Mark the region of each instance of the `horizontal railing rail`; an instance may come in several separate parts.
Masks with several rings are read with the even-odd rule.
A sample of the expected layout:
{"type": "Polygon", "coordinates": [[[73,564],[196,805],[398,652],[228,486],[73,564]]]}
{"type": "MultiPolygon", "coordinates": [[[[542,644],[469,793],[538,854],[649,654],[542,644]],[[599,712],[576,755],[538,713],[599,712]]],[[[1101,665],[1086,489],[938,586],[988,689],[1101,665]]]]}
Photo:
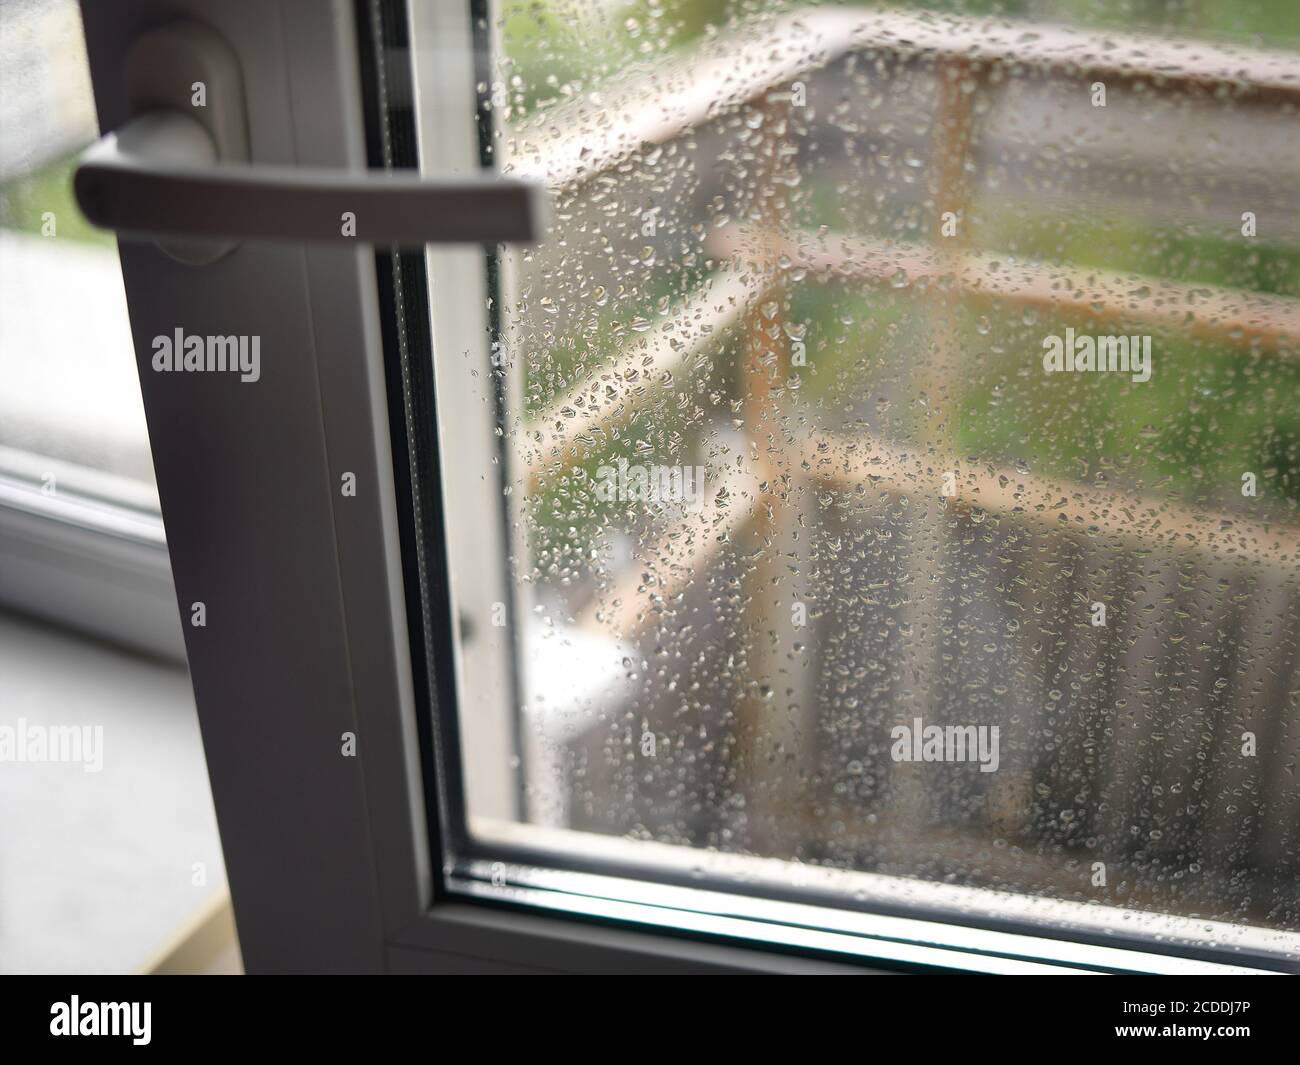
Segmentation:
{"type": "Polygon", "coordinates": [[[1158,91],[1226,90],[1238,98],[1300,100],[1300,54],[1190,39],[1174,39],[1143,33],[1080,29],[1060,25],[945,14],[827,7],[806,9],[728,34],[686,57],[634,72],[629,78],[565,104],[549,108],[509,131],[504,171],[563,190],[609,170],[642,148],[664,143],[709,120],[774,91],[789,90],[791,79],[817,70],[853,51],[959,62],[974,74],[980,66],[1014,65],[1017,71],[1032,70],[1145,81],[1158,91]]]}
{"type": "Polygon", "coordinates": [[[756,266],[785,260],[784,270],[802,269],[821,279],[890,284],[897,277],[907,290],[950,281],[967,294],[1058,312],[1160,327],[1238,347],[1252,348],[1300,359],[1300,300],[1210,285],[1179,283],[1156,277],[1083,267],[1065,267],[1000,253],[942,251],[911,243],[829,234],[793,234],[759,233],[743,227],[729,227],[714,235],[709,249],[722,259],[737,259],[756,266]]]}

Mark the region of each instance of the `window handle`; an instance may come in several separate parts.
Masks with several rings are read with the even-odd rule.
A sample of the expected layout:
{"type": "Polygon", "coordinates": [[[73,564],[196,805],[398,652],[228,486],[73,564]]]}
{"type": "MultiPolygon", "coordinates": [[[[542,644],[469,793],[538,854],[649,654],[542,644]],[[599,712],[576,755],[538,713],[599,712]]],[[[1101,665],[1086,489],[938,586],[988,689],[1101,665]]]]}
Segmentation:
{"type": "Polygon", "coordinates": [[[181,23],[145,34],[127,56],[127,81],[136,115],[118,130],[101,138],[81,156],[73,182],[78,203],[89,221],[102,228],[158,238],[159,247],[178,260],[197,264],[215,261],[246,239],[348,242],[417,246],[429,243],[535,243],[542,229],[543,193],[540,185],[490,176],[438,180],[410,173],[249,164],[239,69],[226,43],[207,27],[181,23]],[[191,94],[201,81],[206,99],[202,108],[191,108],[191,94]]]}

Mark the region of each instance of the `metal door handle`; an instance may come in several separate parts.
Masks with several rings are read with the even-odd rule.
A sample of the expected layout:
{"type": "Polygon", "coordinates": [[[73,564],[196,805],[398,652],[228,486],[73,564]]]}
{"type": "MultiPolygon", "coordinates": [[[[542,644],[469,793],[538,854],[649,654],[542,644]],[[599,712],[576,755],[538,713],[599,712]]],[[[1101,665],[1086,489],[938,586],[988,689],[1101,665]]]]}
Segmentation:
{"type": "Polygon", "coordinates": [[[409,173],[259,165],[248,163],[239,70],[228,47],[215,33],[195,24],[178,24],[148,33],[128,56],[128,80],[140,112],[119,130],[102,138],[82,155],[74,179],[75,194],[84,214],[94,225],[128,234],[154,235],[172,257],[192,263],[214,262],[244,238],[389,244],[533,242],[539,239],[544,204],[541,186],[502,178],[432,179],[409,173]],[[204,109],[186,110],[197,72],[206,76],[204,109]]]}

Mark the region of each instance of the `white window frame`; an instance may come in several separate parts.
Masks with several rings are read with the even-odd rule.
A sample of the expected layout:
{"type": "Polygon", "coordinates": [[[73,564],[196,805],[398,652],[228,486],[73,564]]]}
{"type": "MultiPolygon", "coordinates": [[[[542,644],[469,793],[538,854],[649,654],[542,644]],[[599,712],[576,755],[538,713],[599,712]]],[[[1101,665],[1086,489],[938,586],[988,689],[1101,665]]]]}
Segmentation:
{"type": "MultiPolygon", "coordinates": [[[[441,728],[469,716],[477,725],[465,771],[483,804],[510,819],[511,648],[485,620],[492,601],[509,601],[499,495],[483,478],[492,467],[489,407],[465,387],[470,366],[488,367],[487,333],[466,309],[483,306],[487,292],[481,253],[436,251],[428,255],[442,496],[438,521],[452,505],[476,516],[444,526],[446,558],[428,560],[450,591],[430,602],[410,604],[408,470],[395,460],[382,319],[374,249],[248,241],[215,265],[183,268],[147,242],[122,241],[122,263],[180,614],[203,600],[208,624],[183,630],[243,955],[248,971],[493,972],[497,971],[756,972],[964,971],[977,972],[1226,972],[1253,968],[1256,958],[1189,946],[1172,952],[1116,947],[1103,931],[1080,931],[1068,941],[1018,923],[934,921],[906,905],[850,915],[816,906],[817,884],[804,901],[775,902],[758,890],[642,879],[618,856],[531,854],[525,841],[509,854],[509,882],[502,886],[478,858],[452,868],[441,855],[454,821],[436,814],[458,798],[427,747],[454,742],[441,728]],[[189,332],[261,335],[264,367],[259,383],[150,372],[151,338],[181,325],[189,332]],[[448,706],[469,674],[479,703],[448,706]],[[416,661],[430,643],[452,651],[432,655],[430,684],[416,661]],[[357,475],[356,497],[338,491],[344,472],[357,475]],[[341,754],[346,733],[357,737],[357,757],[341,754]],[[412,618],[429,627],[412,640],[412,618]]],[[[84,18],[101,129],[114,130],[128,118],[120,76],[126,51],[139,32],[174,18],[205,22],[233,47],[243,70],[253,163],[361,168],[368,164],[357,8],[349,0],[86,0],[84,18]]],[[[475,166],[470,4],[437,3],[410,26],[417,50],[439,49],[448,62],[416,64],[416,94],[448,106],[420,112],[422,143],[448,171],[475,166]]]]}

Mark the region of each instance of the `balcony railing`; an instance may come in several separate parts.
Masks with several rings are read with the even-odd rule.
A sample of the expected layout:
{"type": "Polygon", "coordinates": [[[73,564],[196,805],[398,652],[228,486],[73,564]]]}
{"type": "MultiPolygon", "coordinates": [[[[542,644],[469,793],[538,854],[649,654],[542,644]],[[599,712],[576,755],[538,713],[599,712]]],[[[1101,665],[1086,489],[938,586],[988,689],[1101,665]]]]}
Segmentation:
{"type": "MultiPolygon", "coordinates": [[[[1142,718],[1132,717],[1101,753],[1086,721],[1064,724],[1056,743],[1076,746],[1090,767],[1075,787],[1108,796],[1088,825],[1119,837],[1143,815],[1167,823],[1160,854],[1194,852],[1211,867],[1235,835],[1243,803],[1254,812],[1250,856],[1262,868],[1296,867],[1294,825],[1300,814],[1293,770],[1300,747],[1300,727],[1282,718],[1300,588],[1300,526],[964,458],[943,429],[904,443],[867,431],[783,433],[773,387],[785,381],[786,353],[763,327],[762,305],[796,278],[880,286],[928,301],[935,334],[950,333],[953,295],[1201,337],[1251,358],[1300,358],[1300,299],[971,252],[959,241],[930,245],[795,229],[778,190],[755,216],[715,232],[704,251],[719,267],[678,310],[597,367],[516,434],[516,475],[534,493],[562,477],[638,413],[668,394],[724,330],[739,337],[742,371],[736,395],[751,463],[712,487],[707,509],[665,529],[579,616],[579,624],[626,641],[672,622],[677,602],[747,530],[778,536],[792,500],[826,488],[865,505],[885,497],[922,499],[929,529],[902,552],[895,586],[913,589],[890,617],[913,633],[904,665],[923,693],[937,691],[939,605],[913,591],[972,523],[993,514],[1006,553],[1026,561],[1004,597],[1019,598],[1039,620],[1011,643],[1028,657],[1033,640],[1051,644],[1053,661],[1073,661],[1096,698],[1150,707],[1142,718]],[[1243,769],[1189,739],[1187,757],[1215,759],[1218,794],[1204,796],[1197,814],[1176,819],[1170,802],[1145,815],[1151,782],[1143,751],[1170,733],[1193,737],[1198,729],[1224,743],[1246,729],[1260,734],[1259,784],[1243,799],[1243,769]],[[1190,639],[1210,650],[1227,641],[1254,649],[1254,663],[1223,692],[1208,678],[1163,675],[1160,641],[1190,639]],[[1130,604],[1122,630],[1127,650],[1107,665],[1093,636],[1064,634],[1059,623],[1083,598],[1130,604]],[[1176,602],[1203,581],[1218,582],[1223,607],[1184,624],[1176,602]],[[953,491],[939,496],[943,476],[953,472],[953,491]],[[1049,543],[1062,565],[1042,563],[1049,543]],[[1167,707],[1153,693],[1182,693],[1167,707]]],[[[509,133],[508,170],[547,181],[564,205],[647,153],[749,107],[774,120],[789,112],[791,83],[850,55],[928,63],[936,84],[932,165],[941,208],[962,213],[969,202],[968,173],[978,87],[1030,72],[1047,79],[1102,78],[1147,90],[1289,111],[1300,105],[1300,56],[1207,43],[990,20],[836,8],[800,11],[552,111],[509,133]]],[[[855,832],[876,816],[834,801],[817,812],[761,789],[749,795],[753,823],[764,809],[788,823],[788,834],[747,843],[779,853],[829,817],[855,832]]],[[[1066,786],[1038,779],[1032,754],[1014,764],[989,818],[1023,822],[1029,790],[1066,786]]],[[[765,707],[740,707],[737,726],[756,763],[759,732],[789,732],[765,707]]],[[[962,371],[948,341],[910,377],[918,390],[962,371]]],[[[923,816],[921,791],[911,784],[893,812],[897,836],[911,838],[923,816]]],[[[1049,699],[1047,677],[1007,705],[1033,722],[1049,699]]],[[[771,575],[759,564],[747,568],[748,597],[760,611],[771,575]]],[[[772,141],[767,178],[795,163],[789,144],[772,141]]],[[[1169,901],[1134,899],[1155,909],[1169,901]]]]}

